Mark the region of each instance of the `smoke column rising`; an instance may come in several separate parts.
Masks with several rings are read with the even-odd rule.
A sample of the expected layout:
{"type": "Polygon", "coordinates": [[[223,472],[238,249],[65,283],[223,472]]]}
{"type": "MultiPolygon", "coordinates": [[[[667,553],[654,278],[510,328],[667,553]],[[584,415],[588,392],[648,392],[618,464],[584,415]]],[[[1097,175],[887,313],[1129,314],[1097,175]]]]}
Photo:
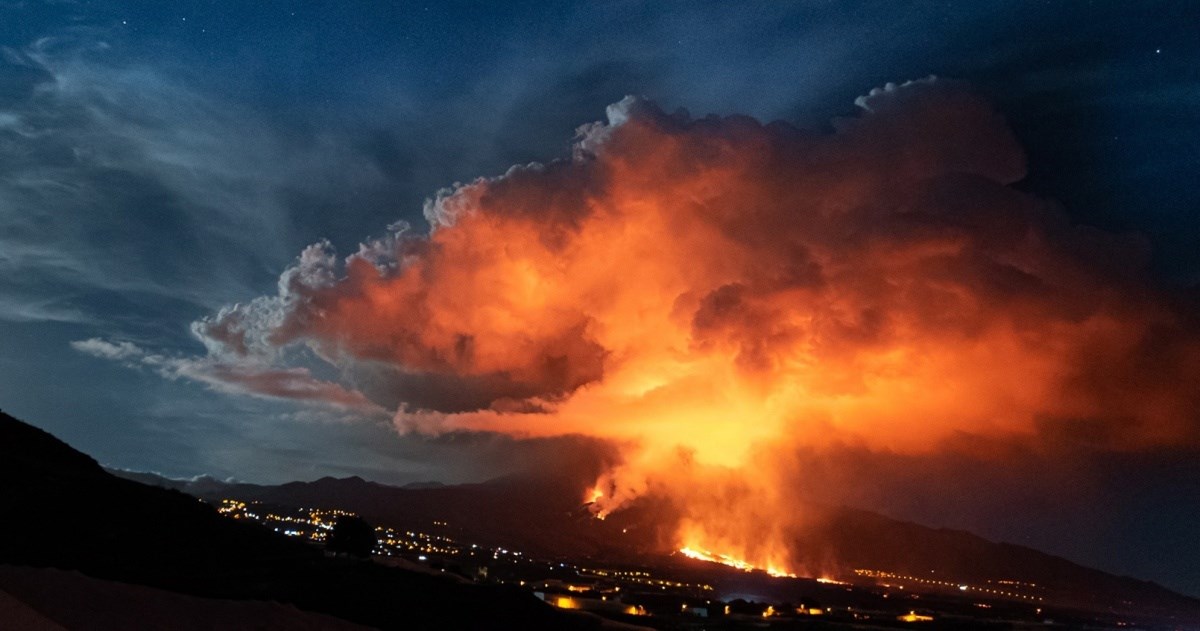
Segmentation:
{"type": "Polygon", "coordinates": [[[228,308],[193,325],[215,363],[280,366],[293,348],[306,348],[342,373],[344,385],[393,410],[403,432],[484,431],[524,436],[583,434],[620,445],[623,460],[600,478],[587,497],[601,517],[646,494],[670,498],[680,511],[673,544],[731,554],[757,566],[795,572],[786,539],[803,516],[782,463],[793,450],[844,446],[909,454],[935,453],[948,439],[1066,436],[1101,449],[1130,450],[1197,444],[1200,394],[1188,386],[1200,373],[1194,314],[1144,276],[1145,244],[1139,239],[1071,225],[1053,203],[1013,188],[1024,175],[1024,155],[1000,115],[961,85],[932,79],[879,89],[858,100],[858,116],[835,121],[832,134],[739,117],[693,119],[632,97],[608,107],[608,121],[581,127],[570,160],[514,167],[503,175],[445,189],[427,203],[428,235],[400,224],[340,262],[326,242],[309,247],[281,278],[279,294],[228,308]]]}

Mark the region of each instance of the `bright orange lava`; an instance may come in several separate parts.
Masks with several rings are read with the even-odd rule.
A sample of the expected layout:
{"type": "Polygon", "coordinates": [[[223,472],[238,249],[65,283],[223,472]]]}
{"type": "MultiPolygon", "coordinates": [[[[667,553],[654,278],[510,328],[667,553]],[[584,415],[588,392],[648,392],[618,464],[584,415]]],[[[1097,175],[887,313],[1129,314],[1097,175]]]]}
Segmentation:
{"type": "Polygon", "coordinates": [[[761,568],[742,560],[724,554],[714,553],[706,550],[684,547],[677,551],[693,559],[722,564],[747,572],[761,570],[774,577],[785,577],[796,578],[797,575],[775,566],[769,566],[761,568]]]}

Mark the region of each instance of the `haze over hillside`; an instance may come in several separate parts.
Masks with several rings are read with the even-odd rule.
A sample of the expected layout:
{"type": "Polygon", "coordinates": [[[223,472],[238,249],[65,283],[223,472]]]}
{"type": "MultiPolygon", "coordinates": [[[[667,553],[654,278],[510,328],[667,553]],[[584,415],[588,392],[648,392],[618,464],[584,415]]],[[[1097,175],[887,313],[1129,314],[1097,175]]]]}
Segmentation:
{"type": "MultiPolygon", "coordinates": [[[[117,473],[183,490],[211,499],[230,497],[275,505],[336,507],[357,512],[373,521],[401,527],[436,531],[462,540],[510,547],[549,558],[580,558],[637,563],[671,554],[669,531],[671,507],[647,501],[602,520],[595,519],[577,502],[583,482],[554,477],[519,476],[500,478],[485,483],[421,488],[392,487],[349,476],[267,486],[202,479],[198,481],[171,480],[149,474],[117,473]]],[[[794,535],[795,556],[819,571],[818,576],[853,577],[858,569],[980,585],[1007,580],[1039,585],[1036,593],[1052,602],[1091,609],[1166,612],[1184,611],[1200,620],[1200,601],[1173,592],[1151,582],[1109,574],[1022,546],[992,542],[964,531],[931,528],[848,507],[809,507],[814,515],[809,528],[794,535]]]]}

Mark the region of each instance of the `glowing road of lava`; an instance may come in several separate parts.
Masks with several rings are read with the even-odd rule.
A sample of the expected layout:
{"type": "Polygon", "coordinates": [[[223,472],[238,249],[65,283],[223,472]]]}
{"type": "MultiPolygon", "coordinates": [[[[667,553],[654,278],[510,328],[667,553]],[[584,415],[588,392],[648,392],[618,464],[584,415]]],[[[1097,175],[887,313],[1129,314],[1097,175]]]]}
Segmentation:
{"type": "Polygon", "coordinates": [[[745,561],[723,554],[716,554],[709,551],[683,547],[677,551],[688,557],[699,560],[723,564],[744,571],[750,571],[761,570],[774,577],[788,577],[795,578],[797,575],[775,567],[759,568],[745,561]]]}

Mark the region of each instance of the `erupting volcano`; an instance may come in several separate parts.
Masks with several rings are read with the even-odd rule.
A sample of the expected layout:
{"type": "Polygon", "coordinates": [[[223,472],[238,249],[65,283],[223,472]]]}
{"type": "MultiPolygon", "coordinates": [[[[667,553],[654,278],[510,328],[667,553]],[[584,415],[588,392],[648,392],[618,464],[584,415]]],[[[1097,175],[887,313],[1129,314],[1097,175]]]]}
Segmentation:
{"type": "Polygon", "coordinates": [[[1024,154],[1000,115],[962,85],[929,79],[872,91],[857,101],[860,111],[822,134],[739,116],[694,118],[684,111],[667,114],[645,99],[629,98],[609,107],[607,122],[581,126],[569,160],[513,167],[506,174],[448,188],[426,203],[427,235],[400,224],[340,262],[327,242],[310,246],[280,279],[279,294],[228,308],[193,325],[209,349],[204,378],[248,391],[387,410],[402,432],[497,432],[524,438],[582,434],[615,445],[620,456],[580,496],[597,518],[655,497],[673,508],[662,545],[690,556],[780,575],[820,575],[819,560],[794,558],[791,545],[808,520],[807,469],[794,455],[847,447],[875,452],[929,455],[954,440],[1051,442],[1067,435],[1099,449],[1125,451],[1196,443],[1199,390],[1183,386],[1200,376],[1200,342],[1179,299],[1146,279],[1142,240],[1070,224],[1053,203],[1012,186],[1025,176],[1024,154]],[[295,364],[297,356],[338,369],[339,383],[323,382],[295,364]]]}

